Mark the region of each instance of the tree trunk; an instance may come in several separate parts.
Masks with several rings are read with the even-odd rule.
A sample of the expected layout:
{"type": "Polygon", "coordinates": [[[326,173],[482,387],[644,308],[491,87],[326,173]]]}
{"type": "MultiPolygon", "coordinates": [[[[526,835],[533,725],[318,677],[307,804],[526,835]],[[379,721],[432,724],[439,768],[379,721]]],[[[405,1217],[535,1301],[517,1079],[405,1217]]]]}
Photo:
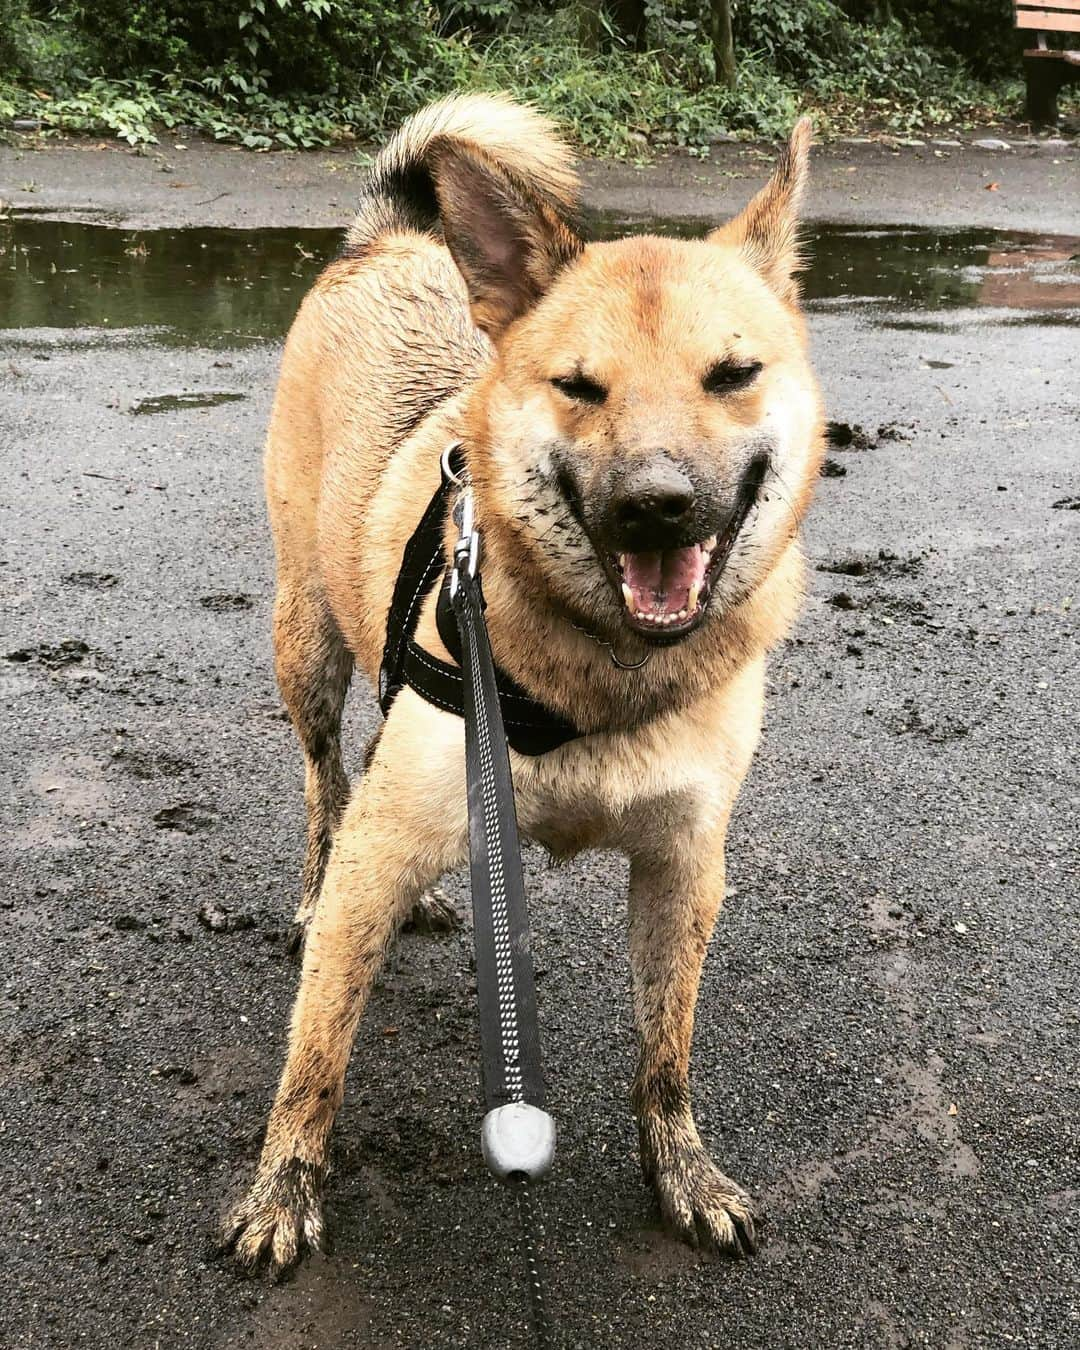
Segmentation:
{"type": "Polygon", "coordinates": [[[646,26],[646,11],[645,0],[608,0],[608,11],[615,29],[633,50],[640,51],[645,49],[646,26]]]}
{"type": "Polygon", "coordinates": [[[737,69],[733,42],[730,0],[710,0],[710,30],[717,82],[730,89],[736,87],[737,69]]]}

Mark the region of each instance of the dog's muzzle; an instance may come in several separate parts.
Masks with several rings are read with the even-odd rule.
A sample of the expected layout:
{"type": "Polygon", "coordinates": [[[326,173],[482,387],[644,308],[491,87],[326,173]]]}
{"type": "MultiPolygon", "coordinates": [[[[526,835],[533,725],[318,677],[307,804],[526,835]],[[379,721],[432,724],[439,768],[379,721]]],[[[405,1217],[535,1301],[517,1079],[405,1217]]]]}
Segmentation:
{"type": "Polygon", "coordinates": [[[727,491],[722,502],[713,494],[698,491],[686,470],[663,455],[616,478],[594,525],[587,520],[576,482],[561,474],[561,485],[572,509],[588,535],[622,604],[624,623],[651,643],[669,644],[691,633],[703,619],[714,588],[733,550],[736,541],[761,492],[769,464],[768,452],[760,451],[750,459],[733,494],[727,491]]]}

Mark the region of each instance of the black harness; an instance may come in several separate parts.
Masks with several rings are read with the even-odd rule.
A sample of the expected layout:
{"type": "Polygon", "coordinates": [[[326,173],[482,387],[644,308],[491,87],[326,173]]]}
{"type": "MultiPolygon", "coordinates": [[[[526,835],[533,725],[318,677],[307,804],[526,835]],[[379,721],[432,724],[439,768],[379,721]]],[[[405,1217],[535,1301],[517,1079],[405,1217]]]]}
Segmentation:
{"type": "MultiPolygon", "coordinates": [[[[465,464],[460,444],[452,445],[441,459],[441,482],[404,550],[390,608],[379,682],[379,703],[386,717],[399,691],[407,684],[431,704],[464,718],[465,714],[465,688],[461,666],[462,654],[460,636],[450,600],[450,572],[444,550],[445,527],[451,494],[459,488],[465,464]],[[435,615],[440,639],[459,665],[445,663],[421,648],[413,639],[425,598],[441,582],[435,615]]],[[[584,734],[569,721],[529,696],[507,673],[496,667],[495,678],[506,738],[515,751],[530,757],[546,753],[584,734]]]]}

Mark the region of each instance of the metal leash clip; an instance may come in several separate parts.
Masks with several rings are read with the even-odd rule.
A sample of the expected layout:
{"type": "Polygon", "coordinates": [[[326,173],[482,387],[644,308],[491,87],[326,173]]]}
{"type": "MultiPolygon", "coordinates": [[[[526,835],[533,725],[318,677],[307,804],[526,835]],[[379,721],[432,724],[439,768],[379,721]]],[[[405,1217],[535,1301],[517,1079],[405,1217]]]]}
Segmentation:
{"type": "Polygon", "coordinates": [[[453,604],[459,589],[461,572],[471,581],[477,577],[479,565],[481,540],[474,523],[474,512],[472,490],[465,486],[453,510],[453,517],[460,530],[460,536],[454,548],[453,561],[449,585],[449,598],[453,604]]]}

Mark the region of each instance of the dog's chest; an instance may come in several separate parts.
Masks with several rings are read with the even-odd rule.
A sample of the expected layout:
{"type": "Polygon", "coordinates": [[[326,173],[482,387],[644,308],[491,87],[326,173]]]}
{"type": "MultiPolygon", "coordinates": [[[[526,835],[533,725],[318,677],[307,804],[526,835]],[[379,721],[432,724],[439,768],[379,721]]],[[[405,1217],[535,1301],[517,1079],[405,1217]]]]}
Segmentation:
{"type": "Polygon", "coordinates": [[[716,764],[703,762],[699,748],[683,743],[679,736],[659,754],[652,737],[626,736],[590,736],[569,744],[553,754],[530,759],[515,757],[514,774],[519,821],[523,832],[562,860],[590,848],[614,848],[630,851],[687,824],[689,819],[724,805],[730,792],[716,773],[716,764]]]}

